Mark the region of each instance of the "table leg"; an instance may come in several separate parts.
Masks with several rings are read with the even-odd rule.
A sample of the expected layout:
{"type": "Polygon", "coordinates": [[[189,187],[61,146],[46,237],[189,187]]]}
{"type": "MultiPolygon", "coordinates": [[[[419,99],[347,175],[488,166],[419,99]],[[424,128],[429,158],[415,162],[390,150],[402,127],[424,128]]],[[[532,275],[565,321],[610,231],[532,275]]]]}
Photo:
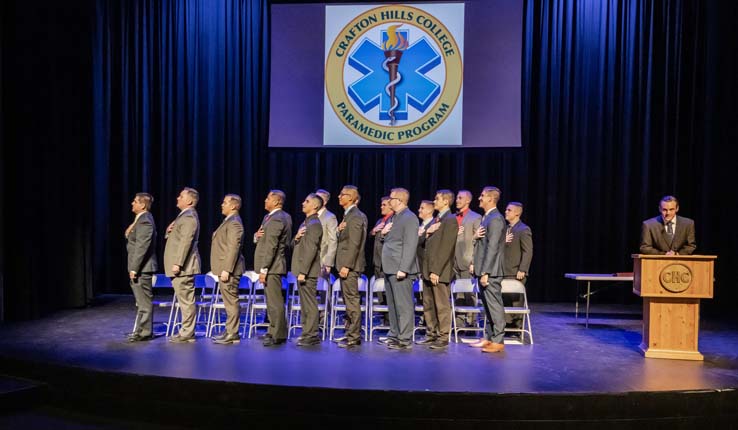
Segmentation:
{"type": "Polygon", "coordinates": [[[587,291],[586,298],[587,296],[586,305],[586,317],[585,328],[588,328],[589,314],[590,301],[591,287],[591,281],[587,281],[587,291]]]}

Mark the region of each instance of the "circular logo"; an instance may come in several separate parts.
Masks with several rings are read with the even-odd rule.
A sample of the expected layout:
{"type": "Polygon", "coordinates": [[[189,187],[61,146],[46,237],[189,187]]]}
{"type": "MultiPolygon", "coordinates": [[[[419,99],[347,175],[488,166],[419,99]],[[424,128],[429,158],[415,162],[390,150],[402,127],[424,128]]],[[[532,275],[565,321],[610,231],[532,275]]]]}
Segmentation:
{"type": "Polygon", "coordinates": [[[661,270],[659,277],[661,285],[667,290],[673,293],[681,293],[688,289],[692,281],[692,273],[690,269],[682,264],[670,264],[661,270]]]}
{"type": "Polygon", "coordinates": [[[374,143],[400,145],[419,140],[437,130],[451,113],[461,93],[463,74],[461,51],[450,31],[440,20],[423,10],[405,5],[388,5],[369,10],[357,16],[343,28],[333,42],[327,54],[325,74],[326,93],[333,110],[343,125],[360,137],[374,143]]]}

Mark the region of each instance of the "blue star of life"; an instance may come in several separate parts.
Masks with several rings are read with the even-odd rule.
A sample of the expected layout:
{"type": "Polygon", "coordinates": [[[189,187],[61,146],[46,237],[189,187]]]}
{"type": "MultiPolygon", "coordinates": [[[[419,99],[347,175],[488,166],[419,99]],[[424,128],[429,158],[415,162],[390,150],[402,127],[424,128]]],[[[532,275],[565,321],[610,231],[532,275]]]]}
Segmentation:
{"type": "MultiPolygon", "coordinates": [[[[395,120],[408,120],[408,105],[424,113],[434,102],[441,93],[441,86],[425,75],[441,63],[441,57],[428,42],[424,36],[404,51],[399,69],[402,74],[402,80],[395,86],[395,93],[400,102],[394,112],[395,120]]],[[[360,72],[363,76],[348,86],[348,94],[364,114],[380,104],[379,120],[390,120],[389,110],[392,104],[389,96],[384,90],[389,81],[388,74],[382,67],[385,57],[383,49],[371,40],[365,38],[348,58],[350,66],[360,72]]]]}

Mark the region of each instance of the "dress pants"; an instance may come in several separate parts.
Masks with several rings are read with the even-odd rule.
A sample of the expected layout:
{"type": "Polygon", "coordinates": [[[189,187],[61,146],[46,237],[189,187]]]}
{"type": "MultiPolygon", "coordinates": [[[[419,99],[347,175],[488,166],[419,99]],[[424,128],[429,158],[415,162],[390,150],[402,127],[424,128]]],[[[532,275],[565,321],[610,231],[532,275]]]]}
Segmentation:
{"type": "Polygon", "coordinates": [[[348,275],[345,279],[341,279],[341,290],[343,299],[346,306],[346,328],[345,332],[347,341],[361,341],[361,307],[360,303],[361,299],[358,287],[358,281],[360,274],[354,271],[350,271],[348,275]]]}
{"type": "Polygon", "coordinates": [[[137,308],[137,313],[135,323],[135,334],[145,337],[152,335],[153,323],[153,308],[152,301],[153,297],[152,286],[152,273],[141,273],[134,279],[129,282],[134,295],[137,308]]]}
{"type": "Polygon", "coordinates": [[[387,299],[390,317],[390,333],[389,337],[394,337],[402,344],[411,344],[413,335],[414,323],[413,282],[413,277],[407,276],[401,280],[397,279],[396,275],[385,274],[386,281],[387,299]]]}
{"type": "Polygon", "coordinates": [[[233,276],[232,274],[227,282],[220,282],[220,290],[227,316],[226,321],[226,331],[229,336],[235,335],[239,333],[240,311],[238,288],[240,281],[240,276],[233,276]]]}
{"type": "MultiPolygon", "coordinates": [[[[524,306],[523,295],[521,294],[504,294],[503,297],[503,303],[505,306],[520,307],[524,306]]],[[[506,314],[506,324],[511,327],[520,329],[523,325],[523,315],[515,314],[510,315],[506,314]]],[[[520,281],[525,285],[528,277],[525,277],[520,281]]]]}
{"type": "Polygon", "coordinates": [[[482,291],[482,300],[487,319],[487,324],[485,328],[485,339],[495,343],[503,343],[505,323],[505,318],[504,309],[501,291],[501,277],[489,277],[489,283],[487,287],[479,286],[482,291]]]}
{"type": "Polygon", "coordinates": [[[276,340],[283,340],[287,338],[287,326],[285,314],[285,301],[282,289],[282,275],[276,274],[267,274],[266,281],[265,291],[267,306],[267,312],[270,324],[267,333],[269,335],[276,340]]]}
{"type": "Polygon", "coordinates": [[[448,283],[439,283],[435,286],[428,280],[423,280],[423,299],[424,315],[426,327],[426,337],[433,339],[441,339],[447,341],[451,327],[451,318],[450,291],[448,283]]]}
{"type": "Polygon", "coordinates": [[[305,339],[309,337],[314,338],[318,338],[318,328],[319,316],[316,287],[318,279],[307,277],[304,283],[298,283],[301,312],[302,335],[305,339]]]}
{"type": "Polygon", "coordinates": [[[172,283],[180,308],[182,316],[182,320],[179,332],[179,336],[184,338],[193,337],[195,334],[195,325],[196,309],[195,300],[194,275],[186,275],[184,276],[177,276],[172,279],[172,283]]]}

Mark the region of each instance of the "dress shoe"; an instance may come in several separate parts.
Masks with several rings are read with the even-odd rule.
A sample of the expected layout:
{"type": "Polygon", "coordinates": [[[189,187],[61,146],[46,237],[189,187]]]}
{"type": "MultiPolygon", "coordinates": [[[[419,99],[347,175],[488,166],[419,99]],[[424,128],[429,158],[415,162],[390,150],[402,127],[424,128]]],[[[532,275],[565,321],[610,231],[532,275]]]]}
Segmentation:
{"type": "Polygon", "coordinates": [[[212,340],[215,341],[224,339],[228,336],[227,332],[223,332],[218,335],[213,337],[212,340]]]}
{"type": "Polygon", "coordinates": [[[415,343],[419,345],[430,345],[436,342],[437,338],[435,337],[424,337],[426,338],[416,341],[415,343]]]}
{"type": "Polygon", "coordinates": [[[347,349],[360,346],[361,344],[361,340],[346,340],[338,343],[338,347],[347,349]]]}
{"type": "Polygon", "coordinates": [[[128,342],[136,342],[149,341],[153,339],[154,338],[152,334],[151,334],[147,336],[143,336],[139,334],[134,334],[128,337],[128,342]]]}
{"type": "Polygon", "coordinates": [[[439,350],[444,350],[448,348],[449,342],[446,340],[437,339],[435,342],[430,345],[430,349],[439,350]]]}
{"type": "Polygon", "coordinates": [[[224,345],[229,344],[240,343],[240,336],[238,333],[234,333],[236,334],[228,335],[226,334],[225,336],[216,338],[212,341],[217,344],[222,344],[224,345]]]}
{"type": "Polygon", "coordinates": [[[378,343],[379,343],[386,346],[391,343],[396,343],[399,341],[395,338],[389,337],[380,337],[378,341],[378,343]]]}
{"type": "Polygon", "coordinates": [[[266,337],[265,337],[263,342],[262,345],[266,347],[279,345],[285,343],[287,339],[276,339],[270,336],[266,337]]]}
{"type": "Polygon", "coordinates": [[[390,344],[388,346],[389,349],[398,350],[410,350],[413,348],[412,343],[405,343],[397,341],[390,344]]]}
{"type": "Polygon", "coordinates": [[[169,342],[176,343],[190,343],[195,342],[195,336],[183,337],[179,335],[175,335],[175,336],[170,337],[169,342]]]}
{"type": "Polygon", "coordinates": [[[341,336],[343,337],[334,337],[333,341],[337,343],[339,343],[347,340],[347,337],[345,336],[341,336]]]}
{"type": "Polygon", "coordinates": [[[484,339],[480,339],[478,342],[470,344],[468,345],[474,348],[483,348],[487,346],[492,343],[488,340],[484,339]]]}
{"type": "Polygon", "coordinates": [[[296,345],[299,346],[311,346],[320,344],[321,342],[320,338],[316,337],[309,336],[303,337],[301,336],[297,341],[296,345]]]}
{"type": "Polygon", "coordinates": [[[482,352],[485,353],[496,353],[504,351],[504,344],[500,343],[491,343],[490,341],[490,344],[482,348],[482,352]]]}

